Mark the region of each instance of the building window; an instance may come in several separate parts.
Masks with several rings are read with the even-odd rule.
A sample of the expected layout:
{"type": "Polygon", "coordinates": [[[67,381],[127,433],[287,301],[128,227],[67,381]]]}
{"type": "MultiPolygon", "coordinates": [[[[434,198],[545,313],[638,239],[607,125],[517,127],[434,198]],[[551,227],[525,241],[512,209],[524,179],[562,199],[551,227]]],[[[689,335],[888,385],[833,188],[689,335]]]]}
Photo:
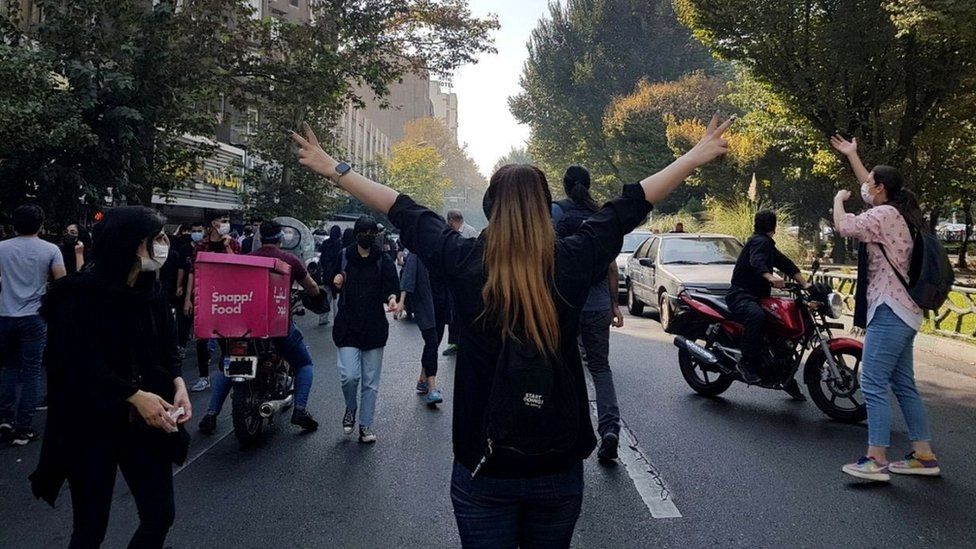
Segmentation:
{"type": "Polygon", "coordinates": [[[291,6],[298,7],[300,6],[300,0],[290,0],[290,2],[291,6]]]}

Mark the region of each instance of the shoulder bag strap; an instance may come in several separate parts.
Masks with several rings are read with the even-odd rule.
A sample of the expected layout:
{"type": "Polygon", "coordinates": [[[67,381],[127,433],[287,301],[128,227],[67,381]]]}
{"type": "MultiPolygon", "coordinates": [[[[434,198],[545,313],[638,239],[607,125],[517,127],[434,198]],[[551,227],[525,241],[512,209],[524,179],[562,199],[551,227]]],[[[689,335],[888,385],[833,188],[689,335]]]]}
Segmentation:
{"type": "Polygon", "coordinates": [[[910,288],[907,282],[900,272],[893,264],[887,254],[883,245],[877,243],[884,257],[894,272],[896,276],[903,286],[905,287],[906,291],[910,291],[910,288]]]}

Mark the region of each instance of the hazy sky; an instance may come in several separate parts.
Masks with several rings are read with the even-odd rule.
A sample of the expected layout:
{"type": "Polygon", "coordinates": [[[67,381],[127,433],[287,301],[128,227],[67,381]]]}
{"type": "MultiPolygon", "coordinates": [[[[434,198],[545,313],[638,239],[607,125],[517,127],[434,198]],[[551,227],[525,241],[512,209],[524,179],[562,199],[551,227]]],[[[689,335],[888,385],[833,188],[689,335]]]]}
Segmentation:
{"type": "Polygon", "coordinates": [[[518,124],[508,109],[507,98],[519,92],[518,81],[527,52],[526,44],[540,17],[547,13],[547,0],[469,0],[473,15],[482,16],[492,12],[498,15],[501,27],[495,34],[495,43],[498,54],[482,55],[478,64],[463,67],[453,76],[454,88],[459,100],[459,141],[468,145],[468,151],[486,177],[497,160],[514,146],[523,146],[529,135],[528,127],[518,124]]]}

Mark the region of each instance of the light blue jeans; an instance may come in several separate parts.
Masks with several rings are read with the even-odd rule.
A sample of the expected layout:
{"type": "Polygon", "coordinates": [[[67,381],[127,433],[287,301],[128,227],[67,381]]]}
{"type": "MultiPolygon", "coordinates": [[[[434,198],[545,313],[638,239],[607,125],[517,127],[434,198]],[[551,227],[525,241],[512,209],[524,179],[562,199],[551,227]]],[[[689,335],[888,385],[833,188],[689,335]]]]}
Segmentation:
{"type": "Polygon", "coordinates": [[[357,410],[357,397],[361,387],[361,409],[359,413],[359,424],[364,427],[372,426],[380,381],[384,348],[379,348],[365,351],[352,347],[339,347],[338,352],[338,366],[342,390],[348,410],[357,410]]]}
{"type": "Polygon", "coordinates": [[[913,365],[913,347],[916,331],[903,322],[887,305],[880,305],[867,327],[860,376],[861,389],[867,404],[869,446],[890,447],[891,408],[888,399],[889,385],[896,397],[907,425],[911,441],[930,441],[930,436],[926,410],[915,384],[913,365]]]}

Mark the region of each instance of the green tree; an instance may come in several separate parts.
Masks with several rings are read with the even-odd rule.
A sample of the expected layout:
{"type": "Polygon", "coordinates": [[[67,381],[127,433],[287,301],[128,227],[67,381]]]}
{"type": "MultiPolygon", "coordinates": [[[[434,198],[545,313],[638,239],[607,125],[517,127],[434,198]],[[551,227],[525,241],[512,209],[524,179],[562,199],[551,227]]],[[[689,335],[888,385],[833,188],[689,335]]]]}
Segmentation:
{"type": "Polygon", "coordinates": [[[184,134],[213,135],[216,120],[208,106],[231,82],[227,69],[235,64],[243,45],[228,21],[247,18],[246,10],[235,0],[184,1],[178,10],[174,0],[152,3],[91,0],[35,0],[40,22],[27,24],[13,5],[0,16],[0,39],[10,47],[4,50],[3,63],[32,65],[21,77],[0,80],[0,97],[5,111],[19,114],[0,118],[0,136],[47,128],[55,132],[32,134],[30,143],[22,139],[5,140],[0,147],[0,188],[5,188],[4,209],[32,194],[49,209],[67,216],[78,214],[85,206],[96,207],[111,186],[116,197],[131,203],[149,204],[154,189],[169,189],[181,183],[184,176],[208,150],[183,146],[177,139],[184,134]],[[58,85],[44,84],[42,73],[47,72],[58,85]]]}
{"type": "MultiPolygon", "coordinates": [[[[320,180],[298,166],[286,128],[300,128],[304,122],[318,128],[329,128],[347,103],[364,106],[356,87],[367,90],[384,102],[390,85],[412,71],[446,74],[462,64],[474,62],[477,53],[494,51],[490,35],[498,26],[496,17],[473,18],[464,0],[393,0],[358,2],[327,0],[312,4],[313,18],[311,24],[287,23],[270,18],[250,26],[253,55],[248,55],[236,76],[240,83],[231,99],[239,108],[256,107],[260,114],[253,137],[248,141],[249,153],[264,160],[250,177],[259,184],[247,202],[254,208],[293,215],[300,211],[307,220],[319,219],[343,201],[333,190],[323,186],[320,180]]],[[[452,170],[463,153],[449,156],[452,170]]]]}
{"type": "Polygon", "coordinates": [[[706,51],[692,40],[688,32],[677,22],[669,0],[568,0],[564,8],[558,3],[551,3],[549,17],[540,21],[528,44],[529,54],[520,81],[523,91],[510,99],[510,108],[518,120],[529,125],[532,131],[529,150],[547,172],[558,173],[570,164],[586,165],[594,175],[594,192],[599,196],[606,196],[619,185],[619,173],[602,131],[604,112],[614,97],[631,92],[638,81],[645,78],[652,82],[672,80],[689,71],[713,67],[706,51]]]}
{"type": "Polygon", "coordinates": [[[528,151],[526,147],[512,147],[509,152],[498,159],[492,169],[492,174],[502,167],[509,164],[527,164],[532,165],[536,164],[536,160],[534,158],[528,151]]]}
{"type": "Polygon", "coordinates": [[[942,0],[854,0],[839,2],[835,0],[675,0],[679,19],[693,30],[695,36],[721,58],[741,62],[758,79],[771,85],[823,138],[836,132],[858,137],[868,161],[901,165],[910,154],[917,138],[972,77],[974,58],[973,28],[964,31],[962,40],[953,34],[958,25],[919,16],[919,7],[944,8],[941,14],[952,14],[970,22],[973,18],[971,3],[942,0]]]}
{"type": "Polygon", "coordinates": [[[444,202],[444,192],[450,188],[452,182],[441,174],[444,160],[433,145],[423,145],[402,141],[394,145],[392,155],[386,170],[390,186],[402,193],[408,194],[418,202],[436,211],[442,209],[444,202]]]}

